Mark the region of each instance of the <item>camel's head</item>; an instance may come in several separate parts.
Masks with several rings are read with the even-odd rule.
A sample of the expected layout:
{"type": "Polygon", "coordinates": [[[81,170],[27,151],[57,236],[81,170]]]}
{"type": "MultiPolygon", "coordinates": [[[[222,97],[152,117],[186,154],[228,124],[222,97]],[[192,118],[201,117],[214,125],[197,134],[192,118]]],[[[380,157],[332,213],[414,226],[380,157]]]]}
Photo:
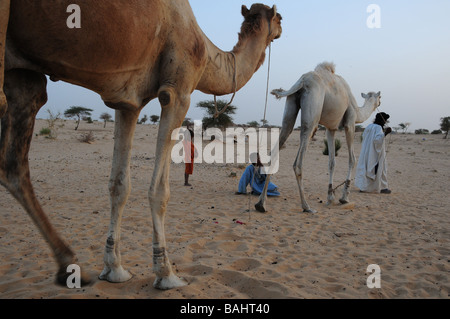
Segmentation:
{"type": "Polygon", "coordinates": [[[282,31],[281,23],[282,17],[277,11],[276,6],[270,7],[266,5],[262,4],[253,4],[249,10],[244,4],[242,7],[242,15],[244,16],[245,20],[242,26],[241,35],[250,35],[264,30],[268,30],[268,43],[272,42],[272,41],[281,37],[282,31]]]}
{"type": "Polygon", "coordinates": [[[366,94],[364,93],[361,94],[364,99],[366,104],[369,104],[373,106],[373,111],[375,111],[381,104],[381,92],[376,93],[374,92],[370,92],[366,94]]]}

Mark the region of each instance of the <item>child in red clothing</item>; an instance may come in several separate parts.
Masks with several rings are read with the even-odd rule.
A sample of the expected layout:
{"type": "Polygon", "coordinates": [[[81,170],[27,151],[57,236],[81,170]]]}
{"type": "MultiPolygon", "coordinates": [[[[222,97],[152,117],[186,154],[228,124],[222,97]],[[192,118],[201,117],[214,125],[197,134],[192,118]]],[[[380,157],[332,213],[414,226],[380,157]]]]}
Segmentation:
{"type": "Polygon", "coordinates": [[[194,133],[191,129],[187,129],[190,134],[187,134],[187,139],[186,137],[184,141],[185,161],[185,186],[192,186],[189,182],[189,175],[193,175],[194,165],[194,161],[197,156],[197,152],[194,145],[193,141],[194,137],[194,133]]]}

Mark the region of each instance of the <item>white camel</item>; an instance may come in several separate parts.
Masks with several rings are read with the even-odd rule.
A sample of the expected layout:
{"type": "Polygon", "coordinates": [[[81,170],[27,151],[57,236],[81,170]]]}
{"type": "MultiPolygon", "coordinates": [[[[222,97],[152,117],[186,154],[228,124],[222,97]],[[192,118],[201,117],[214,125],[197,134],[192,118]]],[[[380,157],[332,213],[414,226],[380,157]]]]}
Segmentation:
{"type": "MultiPolygon", "coordinates": [[[[327,204],[331,204],[334,200],[333,180],[335,165],[335,132],[341,127],[345,128],[346,137],[349,154],[349,168],[341,200],[342,204],[348,203],[349,190],[351,182],[352,172],[356,161],[354,153],[354,143],[355,124],[365,122],[380,104],[381,94],[372,92],[361,95],[365,100],[363,107],[359,107],[346,81],[340,76],[335,74],[335,67],[333,63],[324,62],[318,65],[314,71],[304,74],[296,84],[288,91],[280,89],[271,92],[278,98],[287,97],[279,144],[280,150],[292,132],[300,109],[302,109],[301,116],[301,142],[298,154],[294,164],[294,168],[300,193],[303,211],[310,213],[317,213],[309,205],[306,200],[302,182],[303,174],[303,163],[310,140],[320,124],[326,127],[326,132],[329,150],[329,183],[327,204]]],[[[265,201],[267,197],[267,189],[270,179],[269,174],[264,189],[255,208],[261,212],[265,212],[265,201]]]]}

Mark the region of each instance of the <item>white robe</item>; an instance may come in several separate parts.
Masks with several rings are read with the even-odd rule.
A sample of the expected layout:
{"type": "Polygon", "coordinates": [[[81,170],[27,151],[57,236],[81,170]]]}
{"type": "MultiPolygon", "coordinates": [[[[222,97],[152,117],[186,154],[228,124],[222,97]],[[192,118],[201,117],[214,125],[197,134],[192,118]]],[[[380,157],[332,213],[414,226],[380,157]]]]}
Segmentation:
{"type": "Polygon", "coordinates": [[[363,134],[363,140],[361,152],[357,167],[355,184],[362,192],[379,192],[384,189],[388,189],[387,174],[387,167],[385,145],[385,135],[381,126],[376,124],[370,124],[365,130],[363,134]],[[376,173],[376,167],[378,164],[378,169],[376,173]]]}

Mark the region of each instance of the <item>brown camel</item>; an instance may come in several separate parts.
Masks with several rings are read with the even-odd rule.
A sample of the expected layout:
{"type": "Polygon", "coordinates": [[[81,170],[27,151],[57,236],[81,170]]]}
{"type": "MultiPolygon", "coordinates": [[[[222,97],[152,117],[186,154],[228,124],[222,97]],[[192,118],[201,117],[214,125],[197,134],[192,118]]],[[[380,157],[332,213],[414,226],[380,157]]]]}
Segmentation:
{"type": "MultiPolygon", "coordinates": [[[[169,196],[169,173],[173,143],[171,139],[172,132],[181,126],[190,105],[190,95],[196,89],[208,94],[222,95],[229,94],[243,87],[263,63],[267,46],[282,35],[281,17],[274,8],[255,3],[250,9],[242,5],[243,23],[237,44],[231,52],[221,51],[207,38],[198,25],[187,0],[95,0],[77,0],[81,13],[81,28],[70,29],[67,25],[69,0],[11,0],[6,45],[4,90],[8,104],[0,104],[0,112],[7,110],[1,121],[0,160],[0,181],[23,206],[49,243],[59,267],[57,282],[66,284],[67,266],[76,262],[75,255],[52,226],[37,199],[30,181],[28,155],[36,113],[46,102],[46,74],[53,80],[61,80],[85,87],[99,94],[107,106],[116,110],[114,155],[109,187],[111,202],[111,221],[107,238],[104,258],[105,266],[99,278],[113,282],[125,282],[132,276],[122,268],[119,247],[121,218],[130,190],[130,155],[135,128],[140,112],[150,100],[158,98],[162,109],[160,126],[157,141],[155,167],[149,193],[149,199],[153,222],[153,268],[156,275],[154,286],[160,289],[169,289],[185,285],[185,281],[173,274],[166,247],[164,222],[169,196]]],[[[1,0],[0,36],[5,33],[7,1],[1,0]]]]}

